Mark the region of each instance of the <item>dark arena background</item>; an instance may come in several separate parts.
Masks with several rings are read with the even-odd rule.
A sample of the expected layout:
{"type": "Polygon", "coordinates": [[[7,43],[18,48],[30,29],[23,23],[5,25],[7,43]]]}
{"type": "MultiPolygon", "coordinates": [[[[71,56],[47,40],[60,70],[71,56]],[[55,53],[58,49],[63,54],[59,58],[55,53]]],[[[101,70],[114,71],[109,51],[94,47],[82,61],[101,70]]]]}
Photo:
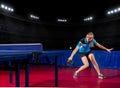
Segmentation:
{"type": "Polygon", "coordinates": [[[44,47],[44,49],[69,49],[70,46],[74,48],[78,42],[81,38],[85,37],[86,33],[90,32],[92,31],[95,35],[95,39],[98,40],[99,43],[103,44],[108,47],[114,47],[116,51],[120,49],[120,39],[119,41],[120,33],[120,21],[119,17],[111,18],[104,19],[97,22],[85,23],[81,23],[77,25],[71,24],[63,24],[53,23],[53,24],[38,22],[40,23],[32,22],[27,21],[29,20],[20,19],[16,18],[12,16],[12,17],[1,14],[0,15],[0,42],[3,43],[32,43],[30,42],[34,43],[39,42],[43,43],[44,47]]]}
{"type": "MultiPolygon", "coordinates": [[[[54,5],[51,1],[44,2],[40,2],[32,0],[31,1],[27,0],[21,1],[23,0],[1,0],[0,3],[0,62],[1,60],[0,67],[0,78],[2,78],[1,82],[0,87],[13,87],[17,86],[25,87],[23,86],[38,87],[64,87],[95,88],[104,88],[108,87],[111,88],[115,87],[116,88],[120,87],[120,38],[120,1],[116,0],[87,1],[85,0],[78,3],[76,2],[69,4],[66,2],[54,2],[54,5]],[[108,48],[114,48],[114,50],[110,53],[95,46],[93,51],[101,71],[107,77],[104,79],[98,79],[96,71],[94,70],[94,66],[90,63],[89,68],[79,73],[78,79],[73,78],[74,71],[79,67],[83,65],[78,52],[74,57],[72,66],[68,66],[67,61],[72,52],[80,40],[85,37],[88,32],[93,32],[97,41],[102,45],[108,48]],[[30,64],[29,69],[25,70],[25,75],[23,70],[19,73],[20,71],[12,69],[11,65],[12,63],[14,68],[19,70],[18,62],[25,63],[26,66],[28,63],[27,61],[17,59],[13,60],[14,59],[10,60],[12,56],[7,55],[8,53],[3,55],[3,51],[10,50],[16,54],[13,58],[17,58],[18,51],[19,49],[27,50],[26,45],[33,44],[30,48],[38,51],[36,56],[36,52],[28,52],[33,56],[38,59],[32,59],[31,55],[29,60],[30,64]],[[18,46],[22,44],[26,44],[22,49],[18,46]],[[42,44],[36,48],[34,45],[38,44],[38,43],[42,44]],[[10,45],[9,48],[6,48],[6,44],[10,45]],[[7,65],[4,70],[4,64],[7,65]],[[15,44],[14,48],[10,47],[15,44]],[[14,66],[17,62],[17,67],[14,66]],[[7,69],[9,71],[3,71],[7,69]],[[47,54],[43,52],[47,52],[47,54]],[[4,60],[4,58],[8,58],[4,60]],[[5,44],[5,49],[4,47],[5,44]],[[55,70],[54,68],[55,65],[55,70]]],[[[24,58],[20,56],[19,58],[24,58]]]]}

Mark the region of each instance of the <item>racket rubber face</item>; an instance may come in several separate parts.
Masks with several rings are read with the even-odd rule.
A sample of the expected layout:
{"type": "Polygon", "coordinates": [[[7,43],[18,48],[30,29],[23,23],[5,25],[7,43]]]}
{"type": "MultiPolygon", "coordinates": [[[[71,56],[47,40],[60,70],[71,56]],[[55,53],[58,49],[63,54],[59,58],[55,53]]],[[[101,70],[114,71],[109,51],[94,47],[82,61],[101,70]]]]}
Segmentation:
{"type": "Polygon", "coordinates": [[[71,60],[67,63],[72,64],[73,64],[73,61],[71,60]]]}
{"type": "Polygon", "coordinates": [[[68,66],[72,66],[73,62],[72,60],[68,61],[67,64],[68,66]]]}

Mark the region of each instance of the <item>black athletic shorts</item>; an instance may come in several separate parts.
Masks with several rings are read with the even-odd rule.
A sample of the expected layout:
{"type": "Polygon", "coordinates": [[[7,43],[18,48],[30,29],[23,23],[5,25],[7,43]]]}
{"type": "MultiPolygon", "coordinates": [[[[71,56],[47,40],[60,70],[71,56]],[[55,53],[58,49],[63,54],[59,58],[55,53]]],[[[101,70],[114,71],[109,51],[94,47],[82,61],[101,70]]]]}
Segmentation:
{"type": "Polygon", "coordinates": [[[91,51],[89,52],[85,53],[87,52],[82,52],[78,53],[80,54],[80,57],[86,56],[87,58],[89,54],[92,53],[91,51]]]}

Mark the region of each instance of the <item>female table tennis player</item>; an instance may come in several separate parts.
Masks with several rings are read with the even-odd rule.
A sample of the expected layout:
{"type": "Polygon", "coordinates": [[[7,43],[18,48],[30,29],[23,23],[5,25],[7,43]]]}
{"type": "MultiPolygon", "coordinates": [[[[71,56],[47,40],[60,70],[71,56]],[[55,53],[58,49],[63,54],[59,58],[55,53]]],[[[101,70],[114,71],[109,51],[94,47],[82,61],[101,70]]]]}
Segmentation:
{"type": "Polygon", "coordinates": [[[83,66],[82,66],[77,70],[74,72],[73,78],[77,78],[79,72],[87,68],[88,66],[89,68],[89,64],[88,59],[91,61],[98,75],[98,78],[102,79],[106,77],[101,73],[98,65],[95,59],[95,57],[93,53],[92,52],[91,47],[94,47],[94,45],[98,46],[100,48],[109,52],[112,52],[110,51],[114,49],[113,48],[109,48],[111,49],[105,47],[97,42],[94,38],[94,36],[93,32],[89,32],[86,36],[86,37],[81,39],[78,43],[74,50],[72,52],[69,58],[68,57],[68,62],[71,63],[74,55],[75,55],[78,50],[79,50],[79,52],[81,59],[83,63],[83,66]]]}

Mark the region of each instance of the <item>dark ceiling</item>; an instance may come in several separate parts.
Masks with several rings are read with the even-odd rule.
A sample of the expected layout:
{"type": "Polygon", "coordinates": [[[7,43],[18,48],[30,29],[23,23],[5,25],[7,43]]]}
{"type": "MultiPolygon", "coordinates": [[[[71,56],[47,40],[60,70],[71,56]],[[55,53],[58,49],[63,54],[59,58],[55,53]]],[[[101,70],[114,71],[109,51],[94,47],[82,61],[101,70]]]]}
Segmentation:
{"type": "Polygon", "coordinates": [[[92,15],[96,15],[98,17],[104,17],[105,13],[105,11],[115,6],[120,6],[120,1],[118,0],[75,0],[77,1],[73,0],[72,1],[68,0],[68,1],[63,0],[65,1],[59,0],[61,1],[57,0],[56,1],[50,0],[3,0],[1,1],[7,2],[15,8],[15,13],[22,15],[25,15],[31,13],[35,14],[41,17],[42,18],[47,18],[52,19],[58,17],[65,17],[73,19],[82,19],[87,16],[92,15]]]}

